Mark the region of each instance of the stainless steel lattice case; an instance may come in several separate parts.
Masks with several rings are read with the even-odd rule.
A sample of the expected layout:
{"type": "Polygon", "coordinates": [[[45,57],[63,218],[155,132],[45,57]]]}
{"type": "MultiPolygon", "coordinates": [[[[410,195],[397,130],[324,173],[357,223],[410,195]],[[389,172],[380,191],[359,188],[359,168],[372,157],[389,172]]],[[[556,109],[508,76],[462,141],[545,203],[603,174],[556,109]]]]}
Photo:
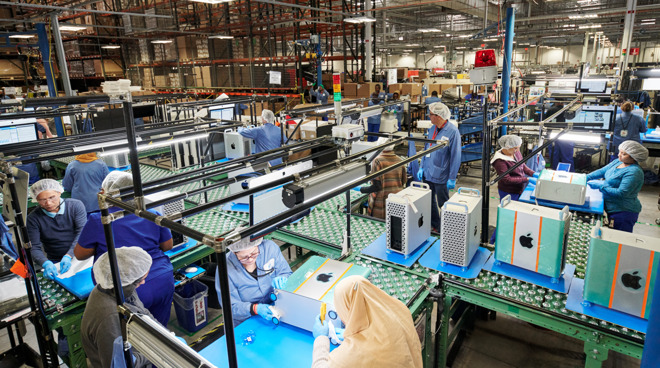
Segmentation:
{"type": "Polygon", "coordinates": [[[119,154],[115,154],[104,156],[103,155],[102,159],[106,164],[108,167],[117,168],[121,168],[129,165],[130,164],[129,160],[128,155],[127,153],[117,153],[119,154]]]}
{"type": "Polygon", "coordinates": [[[409,187],[395,194],[390,194],[386,201],[386,222],[387,228],[386,233],[387,238],[386,245],[387,249],[407,256],[412,253],[427,240],[430,235],[431,217],[431,190],[427,184],[417,182],[413,182],[409,187]]]}
{"type": "Polygon", "coordinates": [[[225,153],[227,158],[233,159],[243,157],[250,155],[253,151],[254,142],[252,139],[246,138],[241,135],[237,132],[227,129],[224,133],[225,153]]]}
{"type": "Polygon", "coordinates": [[[481,233],[481,219],[482,197],[479,191],[475,189],[465,188],[459,188],[457,192],[443,205],[441,216],[441,247],[440,258],[441,262],[457,265],[463,267],[468,267],[479,246],[481,233]]]}

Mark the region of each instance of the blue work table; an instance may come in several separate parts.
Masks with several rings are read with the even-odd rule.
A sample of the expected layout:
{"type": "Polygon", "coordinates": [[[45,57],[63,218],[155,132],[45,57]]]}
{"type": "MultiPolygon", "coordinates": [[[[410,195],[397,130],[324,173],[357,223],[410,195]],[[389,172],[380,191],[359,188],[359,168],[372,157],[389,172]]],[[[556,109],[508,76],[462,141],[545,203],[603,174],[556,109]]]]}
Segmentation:
{"type": "MultiPolygon", "coordinates": [[[[603,194],[599,190],[593,189],[588,186],[586,194],[589,200],[583,206],[569,204],[568,205],[570,210],[575,211],[596,214],[601,216],[604,212],[604,207],[603,194]]],[[[543,206],[561,209],[567,204],[544,200],[536,200],[532,196],[536,185],[530,183],[525,188],[519,199],[520,202],[543,205],[543,206]]]]}
{"type": "MultiPolygon", "coordinates": [[[[253,316],[239,325],[235,329],[237,358],[239,367],[277,368],[282,367],[292,368],[303,367],[308,368],[312,365],[313,341],[312,333],[289,325],[282,324],[277,326],[265,320],[259,316],[253,316]],[[252,330],[255,334],[253,344],[243,345],[243,336],[252,330]]],[[[226,338],[223,336],[199,352],[199,354],[218,367],[224,367],[228,365],[226,338]]]]}

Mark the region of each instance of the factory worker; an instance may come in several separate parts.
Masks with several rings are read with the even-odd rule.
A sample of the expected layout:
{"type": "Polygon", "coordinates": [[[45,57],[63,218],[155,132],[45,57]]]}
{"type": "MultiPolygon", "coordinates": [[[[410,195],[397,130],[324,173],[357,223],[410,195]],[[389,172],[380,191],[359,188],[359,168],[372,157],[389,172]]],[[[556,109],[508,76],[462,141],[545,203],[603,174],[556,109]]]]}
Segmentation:
{"type": "Polygon", "coordinates": [[[109,173],[109,169],[105,163],[97,157],[96,153],[92,152],[75,156],[75,160],[68,165],[62,183],[65,190],[71,192],[71,197],[82,201],[88,214],[99,210],[97,194],[100,191],[102,182],[109,173]]]}
{"type": "Polygon", "coordinates": [[[622,114],[618,115],[615,121],[613,135],[613,152],[618,153],[618,148],[621,143],[629,140],[641,143],[640,133],[647,133],[647,126],[642,116],[632,113],[634,107],[631,102],[627,101],[621,105],[622,114]]]}
{"type": "Polygon", "coordinates": [[[619,145],[618,158],[602,168],[587,175],[588,185],[592,188],[600,190],[603,194],[605,210],[614,229],[631,232],[637,220],[642,208],[638,195],[644,182],[644,175],[639,163],[648,159],[649,151],[639,143],[634,141],[625,141],[619,145]]]}
{"type": "MultiPolygon", "coordinates": [[[[257,314],[270,322],[273,317],[272,311],[268,308],[271,302],[270,295],[274,288],[282,289],[286,286],[286,282],[292,272],[279,247],[271,240],[259,239],[252,241],[247,237],[229,246],[230,251],[227,255],[227,270],[229,281],[231,304],[234,326],[257,314]]],[[[215,285],[220,304],[222,302],[218,273],[222,271],[216,270],[215,285]]],[[[239,227],[234,231],[241,231],[246,227],[239,227]]]]}
{"type": "MultiPolygon", "coordinates": [[[[399,169],[388,172],[372,180],[372,185],[367,187],[363,187],[359,190],[363,193],[369,193],[368,206],[368,215],[376,218],[385,219],[385,207],[387,197],[392,193],[397,193],[405,188],[407,180],[406,166],[402,165],[399,169]]],[[[386,168],[401,162],[403,160],[394,153],[394,145],[389,145],[372,161],[371,166],[372,173],[386,168]]],[[[380,145],[387,143],[389,139],[382,137],[376,142],[380,145]]]]}
{"type": "Polygon", "coordinates": [[[27,229],[29,238],[32,245],[32,254],[35,264],[40,265],[44,268],[43,274],[46,278],[53,279],[58,274],[58,270],[54,263],[60,262],[59,273],[64,273],[69,270],[74,252],[74,247],[87,221],[87,213],[84,205],[80,200],[69,198],[65,199],[61,198],[61,194],[64,190],[58,182],[52,179],[43,179],[30,186],[30,193],[33,201],[37,202],[39,206],[27,216],[27,229]]]}
{"type": "Polygon", "coordinates": [[[329,353],[328,325],[327,320],[322,324],[317,315],[313,330],[314,342],[312,368],[384,367],[419,368],[423,366],[420,340],[415,328],[410,311],[401,301],[387,294],[361,276],[347,276],[336,284],[334,291],[334,306],[339,317],[346,327],[343,333],[343,341],[339,347],[329,353]]]}
{"type": "MultiPolygon", "coordinates": [[[[498,190],[500,199],[504,198],[506,195],[510,195],[512,200],[518,200],[528,182],[536,183],[536,177],[539,176],[524,163],[498,181],[498,190]]],[[[491,160],[491,164],[499,176],[502,174],[523,158],[519,148],[522,144],[522,139],[515,135],[505,135],[499,138],[498,143],[502,149],[497,151],[491,160]]]]}
{"type": "MultiPolygon", "coordinates": [[[[380,128],[381,119],[381,115],[380,114],[373,116],[367,118],[367,122],[368,132],[373,132],[378,133],[380,128]]],[[[379,99],[377,92],[373,92],[371,96],[368,106],[380,105],[384,103],[384,101],[379,99]]],[[[374,136],[367,136],[367,140],[371,142],[376,141],[378,138],[374,136]]]]}
{"type": "Polygon", "coordinates": [[[381,100],[382,101],[386,99],[387,95],[384,91],[381,90],[381,84],[379,83],[375,85],[375,92],[377,96],[377,98],[381,100]]]}
{"type": "MultiPolygon", "coordinates": [[[[144,305],[158,321],[165,326],[169,320],[174,290],[174,284],[173,267],[168,256],[163,253],[173,248],[172,234],[169,229],[160,226],[150,221],[131,214],[112,222],[115,246],[117,248],[128,247],[139,247],[147,252],[151,256],[152,262],[145,286],[138,291],[140,298],[144,305]]],[[[95,263],[107,250],[107,245],[101,218],[101,212],[90,214],[87,224],[83,230],[74,251],[76,258],[83,261],[93,256],[95,263]]],[[[126,172],[112,171],[101,184],[104,193],[113,194],[120,188],[133,185],[132,176],[126,172]]],[[[116,207],[111,207],[108,212],[112,213],[122,210],[116,207]]],[[[150,212],[161,215],[157,210],[149,209],[150,212]]]]}
{"type": "Polygon", "coordinates": [[[311,91],[311,95],[315,97],[316,97],[316,102],[320,104],[326,104],[328,103],[329,93],[325,90],[323,85],[319,85],[316,91],[311,91]]]}
{"type": "Polygon", "coordinates": [[[424,81],[425,80],[420,80],[421,85],[422,83],[421,90],[421,96],[424,97],[428,96],[428,88],[424,81]]]}
{"type": "MultiPolygon", "coordinates": [[[[441,102],[437,102],[429,105],[431,121],[433,125],[429,130],[428,134],[428,138],[434,140],[444,140],[448,141],[448,145],[433,152],[427,155],[422,158],[422,164],[417,174],[418,181],[422,181],[428,184],[432,191],[432,226],[435,232],[440,230],[440,219],[438,206],[442,207],[449,198],[449,194],[448,189],[453,189],[456,184],[456,180],[461,161],[461,137],[457,127],[449,122],[451,115],[449,108],[441,102]]],[[[433,144],[425,143],[425,149],[430,148],[433,144]]]]}
{"type": "MultiPolygon", "coordinates": [[[[112,367],[114,349],[113,345],[115,340],[122,335],[122,326],[117,309],[117,303],[115,297],[108,253],[104,253],[96,262],[93,267],[93,274],[98,283],[91,292],[87,301],[81,324],[81,338],[84,351],[91,363],[90,367],[107,368],[112,367]]],[[[116,250],[117,263],[126,307],[135,313],[150,315],[149,311],[145,308],[136,291],[140,286],[144,285],[153,261],[148,253],[139,247],[123,247],[116,250]]],[[[150,364],[148,360],[133,349],[134,368],[145,367],[150,364]]]]}
{"type": "MultiPolygon", "coordinates": [[[[424,102],[427,106],[429,106],[434,103],[437,102],[441,102],[441,100],[438,96],[438,92],[436,91],[432,91],[431,94],[431,96],[426,98],[424,102]]],[[[427,111],[426,115],[427,119],[429,118],[430,114],[430,107],[427,107],[427,111]]]]}
{"type": "MultiPolygon", "coordinates": [[[[403,118],[403,104],[399,103],[400,104],[391,105],[389,108],[390,110],[395,112],[398,124],[398,128],[400,131],[403,118]]],[[[400,94],[398,90],[392,93],[392,100],[397,102],[400,98],[400,94]]]]}
{"type": "MultiPolygon", "coordinates": [[[[282,134],[281,129],[274,125],[275,120],[275,116],[271,110],[264,109],[261,116],[263,125],[253,128],[239,128],[238,132],[244,137],[255,140],[256,146],[256,153],[272,150],[280,147],[282,142],[282,134]]],[[[269,160],[270,166],[275,166],[282,163],[282,158],[269,160]]]]}

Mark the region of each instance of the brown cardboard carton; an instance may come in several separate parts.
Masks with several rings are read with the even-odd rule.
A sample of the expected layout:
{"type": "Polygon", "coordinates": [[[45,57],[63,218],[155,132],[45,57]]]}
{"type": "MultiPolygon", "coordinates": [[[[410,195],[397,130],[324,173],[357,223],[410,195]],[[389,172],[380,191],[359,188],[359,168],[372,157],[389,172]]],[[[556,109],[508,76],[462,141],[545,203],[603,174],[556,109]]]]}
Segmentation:
{"type": "Polygon", "coordinates": [[[400,95],[403,94],[403,88],[404,84],[403,83],[399,83],[397,84],[393,84],[389,85],[389,93],[393,93],[398,91],[400,95]]]}
{"type": "Polygon", "coordinates": [[[343,93],[344,97],[357,97],[358,89],[358,84],[356,83],[344,83],[343,88],[344,88],[344,92],[343,93]]]}
{"type": "Polygon", "coordinates": [[[419,73],[419,79],[424,79],[428,78],[428,71],[422,70],[421,70],[417,73],[419,73]]]}
{"type": "Polygon", "coordinates": [[[298,151],[300,152],[290,154],[288,158],[288,160],[289,162],[303,158],[311,155],[311,149],[307,149],[309,150],[298,151]]]}
{"type": "Polygon", "coordinates": [[[429,84],[428,87],[428,95],[431,96],[433,91],[435,91],[439,94],[437,95],[440,96],[442,91],[441,86],[440,84],[429,84]]]}
{"type": "Polygon", "coordinates": [[[381,85],[382,88],[382,84],[375,82],[366,82],[368,83],[359,84],[358,86],[357,97],[362,98],[369,98],[376,90],[376,85],[381,85]]]}
{"type": "Polygon", "coordinates": [[[401,79],[408,78],[408,68],[397,68],[397,79],[401,79]]]}
{"type": "Polygon", "coordinates": [[[422,84],[420,83],[409,83],[410,85],[410,92],[409,94],[413,96],[421,95],[422,91],[422,84]]]}

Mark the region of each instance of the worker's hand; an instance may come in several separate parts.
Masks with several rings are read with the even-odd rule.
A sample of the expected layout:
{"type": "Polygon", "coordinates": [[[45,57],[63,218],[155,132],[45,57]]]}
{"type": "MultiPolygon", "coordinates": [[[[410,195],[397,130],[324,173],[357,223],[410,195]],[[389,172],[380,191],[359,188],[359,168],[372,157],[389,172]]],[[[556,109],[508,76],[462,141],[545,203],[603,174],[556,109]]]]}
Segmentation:
{"type": "Polygon", "coordinates": [[[423,168],[419,168],[419,169],[416,176],[418,181],[421,182],[423,181],[423,168]]]}
{"type": "Polygon", "coordinates": [[[601,180],[590,180],[592,181],[588,181],[587,183],[590,188],[599,190],[603,188],[606,184],[605,181],[601,180]]]}
{"type": "Polygon", "coordinates": [[[322,324],[321,325],[320,315],[316,315],[315,322],[313,328],[313,335],[314,339],[315,339],[320,336],[328,336],[329,334],[329,330],[328,323],[327,321],[322,324]]]}
{"type": "Polygon", "coordinates": [[[538,171],[534,173],[533,176],[535,178],[539,178],[540,174],[540,171],[538,171]]]}
{"type": "Polygon", "coordinates": [[[288,277],[286,276],[278,276],[272,280],[272,284],[273,288],[280,289],[284,289],[286,286],[287,281],[288,277]]]}
{"type": "Polygon", "coordinates": [[[537,182],[537,178],[533,177],[528,177],[529,184],[530,183],[534,185],[536,185],[537,182]]]}
{"type": "Polygon", "coordinates": [[[67,255],[65,255],[62,259],[60,263],[60,273],[62,274],[68,271],[71,267],[71,263],[72,259],[71,256],[67,255]]]}
{"type": "Polygon", "coordinates": [[[257,314],[268,321],[271,321],[273,317],[273,313],[270,309],[268,304],[258,304],[257,307],[257,314]]]}
{"type": "Polygon", "coordinates": [[[449,179],[447,183],[447,188],[450,189],[454,189],[456,185],[456,180],[454,179],[449,179]]]}
{"type": "Polygon", "coordinates": [[[43,275],[47,278],[51,280],[53,280],[57,275],[57,269],[53,262],[51,261],[47,261],[42,264],[43,269],[43,275]]]}

